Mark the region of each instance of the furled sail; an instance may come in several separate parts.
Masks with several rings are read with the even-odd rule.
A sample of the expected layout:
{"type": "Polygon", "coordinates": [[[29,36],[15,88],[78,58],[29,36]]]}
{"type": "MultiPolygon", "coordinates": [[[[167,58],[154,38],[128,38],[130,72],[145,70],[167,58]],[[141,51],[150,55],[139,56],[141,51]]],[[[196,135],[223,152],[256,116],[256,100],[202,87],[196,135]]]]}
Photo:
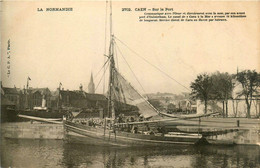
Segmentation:
{"type": "Polygon", "coordinates": [[[140,114],[141,114],[146,118],[147,118],[158,115],[159,112],[147,101],[147,98],[143,97],[119,72],[115,69],[113,71],[113,91],[112,98],[117,101],[132,105],[136,106],[138,109],[140,114]]]}

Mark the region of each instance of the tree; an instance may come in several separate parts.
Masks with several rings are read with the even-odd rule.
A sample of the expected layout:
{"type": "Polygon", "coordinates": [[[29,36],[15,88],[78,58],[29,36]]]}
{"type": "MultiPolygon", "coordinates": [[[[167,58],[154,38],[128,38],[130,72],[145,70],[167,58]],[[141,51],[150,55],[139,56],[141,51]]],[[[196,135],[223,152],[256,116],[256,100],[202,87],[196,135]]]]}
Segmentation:
{"type": "Polygon", "coordinates": [[[192,90],[191,94],[193,98],[196,98],[202,100],[200,101],[204,101],[205,109],[205,115],[207,112],[207,107],[209,98],[210,100],[210,95],[211,89],[213,85],[212,82],[212,78],[206,73],[198,75],[194,82],[192,82],[190,86],[192,90]]]}
{"type": "Polygon", "coordinates": [[[218,71],[211,75],[212,79],[212,84],[213,82],[212,91],[212,98],[218,100],[222,101],[223,105],[223,117],[228,117],[228,99],[232,97],[232,92],[234,87],[232,83],[232,75],[231,75],[227,73],[221,73],[218,71]],[[225,108],[226,105],[226,109],[225,108]],[[225,112],[226,111],[226,114],[225,112]]]}
{"type": "Polygon", "coordinates": [[[237,73],[236,78],[238,82],[242,85],[242,90],[239,95],[240,96],[244,96],[246,102],[247,108],[247,117],[250,118],[251,116],[250,111],[251,107],[252,99],[254,93],[257,93],[257,89],[260,85],[260,74],[258,73],[254,70],[253,71],[249,70],[245,70],[241,72],[239,72],[237,73]]]}

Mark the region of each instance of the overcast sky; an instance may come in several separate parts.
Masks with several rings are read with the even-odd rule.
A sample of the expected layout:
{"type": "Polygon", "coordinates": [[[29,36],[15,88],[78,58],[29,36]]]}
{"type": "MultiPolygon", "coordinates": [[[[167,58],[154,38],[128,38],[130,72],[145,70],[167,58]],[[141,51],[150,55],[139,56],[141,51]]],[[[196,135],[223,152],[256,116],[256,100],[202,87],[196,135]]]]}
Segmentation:
{"type": "MultiPolygon", "coordinates": [[[[190,84],[198,74],[205,72],[211,73],[216,71],[234,73],[239,69],[259,69],[260,61],[260,41],[259,37],[260,27],[259,18],[260,14],[257,10],[260,2],[234,3],[236,2],[220,3],[214,2],[210,3],[202,2],[174,2],[168,3],[148,2],[113,2],[113,33],[138,54],[188,88],[190,84]],[[177,12],[210,12],[214,11],[225,12],[246,12],[247,18],[243,19],[233,19],[226,22],[189,22],[145,23],[139,22],[138,16],[144,12],[134,12],[137,7],[172,7],[177,12]],[[133,12],[121,12],[124,7],[131,7],[133,12]]],[[[26,85],[27,75],[31,78],[30,87],[48,87],[52,90],[56,89],[61,81],[64,88],[73,90],[78,89],[81,82],[86,92],[92,71],[96,87],[103,73],[96,75],[104,63],[105,41],[105,30],[106,2],[61,2],[57,3],[21,2],[3,2],[2,6],[3,16],[2,43],[2,55],[1,76],[4,86],[19,87],[26,85]],[[73,7],[73,12],[37,12],[37,8],[47,8],[73,7]],[[6,51],[8,38],[11,42],[11,75],[7,78],[7,60],[6,51]]],[[[188,91],[183,87],[169,78],[141,59],[119,42],[117,42],[118,47],[141,83],[146,93],[157,92],[164,92],[179,93],[188,91]]],[[[143,91],[121,55],[118,53],[119,71],[143,94],[143,91]]],[[[103,81],[96,92],[102,93],[103,81]]]]}

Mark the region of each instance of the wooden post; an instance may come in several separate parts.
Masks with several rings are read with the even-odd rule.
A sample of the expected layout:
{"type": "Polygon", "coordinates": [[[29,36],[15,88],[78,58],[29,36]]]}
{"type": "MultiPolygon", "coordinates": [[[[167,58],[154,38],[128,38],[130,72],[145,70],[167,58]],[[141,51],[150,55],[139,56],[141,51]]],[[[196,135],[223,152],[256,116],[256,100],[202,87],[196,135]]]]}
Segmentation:
{"type": "Polygon", "coordinates": [[[226,118],[228,118],[228,101],[227,99],[225,105],[226,103],[226,118]]]}
{"type": "Polygon", "coordinates": [[[237,127],[240,127],[240,120],[237,120],[237,127]]]}
{"type": "Polygon", "coordinates": [[[113,123],[113,128],[115,139],[115,143],[116,141],[116,127],[113,123]]]}
{"type": "Polygon", "coordinates": [[[110,141],[111,129],[111,123],[109,123],[109,141],[110,141]]]}
{"type": "Polygon", "coordinates": [[[200,130],[201,118],[199,116],[199,124],[198,135],[200,134],[200,130]]]}
{"type": "Polygon", "coordinates": [[[224,101],[222,101],[223,107],[223,119],[225,116],[225,105],[224,101]]]}
{"type": "Polygon", "coordinates": [[[106,125],[106,119],[105,117],[104,124],[104,140],[105,138],[106,127],[107,123],[106,125]]]}

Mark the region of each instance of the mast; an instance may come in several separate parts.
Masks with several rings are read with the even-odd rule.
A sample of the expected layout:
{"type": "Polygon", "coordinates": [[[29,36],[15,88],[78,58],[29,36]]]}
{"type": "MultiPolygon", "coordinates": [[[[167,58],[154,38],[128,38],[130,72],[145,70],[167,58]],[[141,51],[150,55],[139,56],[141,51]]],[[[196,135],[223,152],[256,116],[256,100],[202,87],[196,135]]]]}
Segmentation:
{"type": "Polygon", "coordinates": [[[28,93],[29,95],[29,82],[31,79],[28,75],[27,80],[27,82],[25,96],[25,108],[27,109],[29,106],[28,93]]]}
{"type": "Polygon", "coordinates": [[[114,103],[112,99],[112,94],[114,83],[113,84],[114,78],[114,74],[113,72],[115,68],[114,55],[114,43],[112,27],[112,3],[110,0],[110,38],[109,55],[110,63],[109,76],[109,80],[108,97],[108,117],[114,119],[115,119],[115,116],[114,103]]]}
{"type": "Polygon", "coordinates": [[[60,99],[61,95],[61,88],[62,84],[60,81],[58,91],[58,110],[62,109],[61,108],[61,97],[60,99]]]}
{"type": "Polygon", "coordinates": [[[113,72],[115,68],[114,57],[113,38],[110,43],[109,55],[110,59],[110,63],[109,78],[109,90],[108,103],[109,117],[114,119],[115,118],[114,103],[112,99],[113,90],[114,84],[114,72],[113,72]]]}

